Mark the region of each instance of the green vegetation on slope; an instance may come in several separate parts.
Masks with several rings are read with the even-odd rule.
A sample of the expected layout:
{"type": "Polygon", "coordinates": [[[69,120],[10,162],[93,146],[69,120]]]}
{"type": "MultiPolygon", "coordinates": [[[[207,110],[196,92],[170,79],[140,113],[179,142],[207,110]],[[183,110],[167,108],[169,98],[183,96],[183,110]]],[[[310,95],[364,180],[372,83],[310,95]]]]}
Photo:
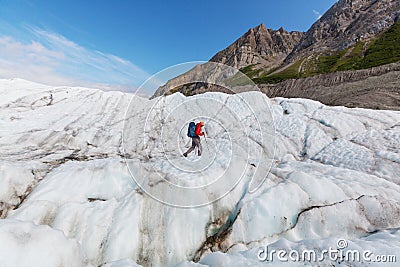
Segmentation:
{"type": "Polygon", "coordinates": [[[262,76],[258,78],[254,78],[253,81],[256,83],[276,83],[289,79],[300,78],[301,76],[298,71],[300,66],[301,66],[302,60],[300,60],[278,73],[271,74],[269,75],[267,74],[262,76]]]}
{"type": "MultiPolygon", "coordinates": [[[[399,21],[366,46],[365,42],[359,42],[354,46],[341,51],[333,52],[329,54],[315,56],[311,58],[300,60],[283,70],[277,73],[267,73],[257,78],[253,78],[254,83],[278,83],[285,80],[307,77],[325,73],[329,73],[337,71],[354,70],[364,69],[400,61],[400,21],[399,21]]],[[[253,66],[248,69],[244,68],[242,69],[252,74],[253,66]]]]}
{"type": "Polygon", "coordinates": [[[364,54],[364,49],[365,43],[363,42],[359,42],[352,48],[350,48],[346,50],[346,55],[338,61],[336,71],[353,70],[359,69],[357,66],[360,60],[363,58],[364,54]]]}
{"type": "Polygon", "coordinates": [[[400,21],[399,21],[388,29],[381,37],[377,39],[371,44],[367,50],[363,59],[359,66],[361,68],[368,68],[381,65],[390,63],[400,61],[400,21]]]}
{"type": "Polygon", "coordinates": [[[248,77],[250,77],[249,75],[245,75],[241,72],[237,72],[232,76],[224,80],[225,85],[231,87],[239,86],[252,85],[252,80],[248,77]]]}
{"type": "Polygon", "coordinates": [[[246,75],[251,78],[256,77],[257,77],[262,70],[263,69],[255,69],[253,68],[257,65],[256,64],[252,64],[250,65],[249,65],[245,67],[240,69],[240,71],[246,75]]]}

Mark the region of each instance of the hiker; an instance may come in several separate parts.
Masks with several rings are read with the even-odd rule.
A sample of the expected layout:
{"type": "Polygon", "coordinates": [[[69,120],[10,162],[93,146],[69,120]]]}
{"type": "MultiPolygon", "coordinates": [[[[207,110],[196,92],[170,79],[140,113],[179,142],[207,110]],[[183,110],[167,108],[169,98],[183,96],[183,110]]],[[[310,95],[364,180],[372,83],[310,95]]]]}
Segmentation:
{"type": "Polygon", "coordinates": [[[204,126],[204,122],[200,121],[202,122],[200,122],[196,124],[194,122],[190,122],[188,129],[188,137],[192,138],[192,145],[188,150],[188,151],[183,154],[184,157],[188,157],[186,156],[193,151],[197,146],[198,150],[198,156],[201,156],[202,152],[202,148],[200,138],[200,136],[204,136],[205,138],[205,135],[201,128],[204,126]]]}

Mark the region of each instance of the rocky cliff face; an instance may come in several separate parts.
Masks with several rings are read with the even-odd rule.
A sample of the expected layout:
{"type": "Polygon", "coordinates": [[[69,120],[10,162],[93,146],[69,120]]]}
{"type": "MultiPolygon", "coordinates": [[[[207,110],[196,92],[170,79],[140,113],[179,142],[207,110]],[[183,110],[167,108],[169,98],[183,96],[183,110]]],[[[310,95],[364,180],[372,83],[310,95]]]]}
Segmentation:
{"type": "Polygon", "coordinates": [[[210,61],[225,64],[239,69],[251,65],[258,64],[262,66],[270,67],[280,64],[293,49],[299,41],[303,34],[302,32],[292,31],[294,32],[288,32],[282,28],[278,30],[267,29],[264,24],[263,24],[251,29],[228,47],[212,57],[210,61]]]}
{"type": "Polygon", "coordinates": [[[392,25],[399,19],[400,13],[400,1],[396,0],[340,0],[335,4],[316,22],[312,26],[302,37],[300,41],[289,55],[285,61],[290,62],[319,52],[330,51],[335,51],[342,50],[356,44],[356,42],[369,39],[374,37],[392,25]]]}

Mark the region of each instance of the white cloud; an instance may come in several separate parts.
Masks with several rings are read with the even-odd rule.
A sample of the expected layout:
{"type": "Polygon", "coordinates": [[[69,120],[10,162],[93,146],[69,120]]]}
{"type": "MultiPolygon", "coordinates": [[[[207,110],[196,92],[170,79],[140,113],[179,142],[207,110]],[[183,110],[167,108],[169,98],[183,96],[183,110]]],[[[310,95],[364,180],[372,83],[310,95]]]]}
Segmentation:
{"type": "Polygon", "coordinates": [[[0,37],[0,78],[22,78],[52,85],[74,85],[74,79],[68,78],[55,72],[54,69],[65,57],[64,53],[49,50],[39,43],[34,41],[27,44],[22,43],[10,37],[0,37]]]}
{"type": "Polygon", "coordinates": [[[321,18],[322,16],[320,12],[316,10],[313,10],[313,12],[317,20],[321,18]]]}
{"type": "Polygon", "coordinates": [[[33,81],[51,85],[90,86],[94,86],[105,89],[115,88],[119,90],[126,90],[136,88],[150,76],[150,75],[129,61],[114,55],[101,52],[96,50],[92,50],[79,45],[61,35],[34,27],[27,27],[29,38],[28,42],[15,39],[14,37],[8,36],[0,36],[0,78],[22,78],[33,81]]]}

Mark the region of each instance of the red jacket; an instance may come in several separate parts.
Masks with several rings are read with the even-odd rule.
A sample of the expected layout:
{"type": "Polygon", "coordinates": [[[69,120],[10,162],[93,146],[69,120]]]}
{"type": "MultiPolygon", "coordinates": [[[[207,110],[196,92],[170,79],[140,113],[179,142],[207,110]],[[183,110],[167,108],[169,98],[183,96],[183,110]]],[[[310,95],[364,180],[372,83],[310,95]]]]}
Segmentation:
{"type": "Polygon", "coordinates": [[[201,130],[202,125],[201,127],[200,123],[199,122],[196,126],[195,130],[195,134],[198,136],[203,136],[204,134],[201,130]]]}

